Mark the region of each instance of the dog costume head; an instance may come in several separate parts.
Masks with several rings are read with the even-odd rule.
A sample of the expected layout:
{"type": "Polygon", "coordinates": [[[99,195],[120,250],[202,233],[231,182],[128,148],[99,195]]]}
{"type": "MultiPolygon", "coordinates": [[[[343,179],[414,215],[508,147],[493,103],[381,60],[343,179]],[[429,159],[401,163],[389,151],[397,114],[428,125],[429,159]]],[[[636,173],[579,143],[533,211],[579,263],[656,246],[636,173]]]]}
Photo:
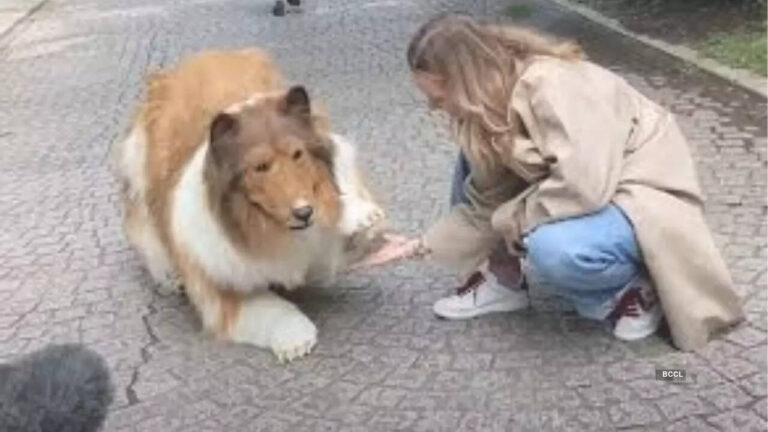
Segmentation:
{"type": "Polygon", "coordinates": [[[261,95],[216,116],[211,123],[209,145],[211,178],[218,182],[225,201],[240,202],[248,208],[247,213],[255,213],[278,227],[298,231],[308,228],[316,223],[333,227],[339,219],[339,194],[333,180],[332,147],[329,137],[320,131],[317,119],[313,116],[308,95],[304,87],[296,86],[284,93],[261,95]]]}

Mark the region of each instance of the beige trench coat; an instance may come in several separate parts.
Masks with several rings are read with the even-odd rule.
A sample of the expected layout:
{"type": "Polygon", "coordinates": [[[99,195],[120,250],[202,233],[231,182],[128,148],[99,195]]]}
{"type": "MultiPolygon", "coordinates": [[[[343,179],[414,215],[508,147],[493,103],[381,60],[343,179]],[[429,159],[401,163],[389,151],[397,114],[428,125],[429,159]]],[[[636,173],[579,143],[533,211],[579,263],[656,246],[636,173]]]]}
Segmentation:
{"type": "Polygon", "coordinates": [[[742,320],[742,297],[733,284],[724,261],[716,248],[703,214],[703,199],[688,144],[671,114],[639,93],[614,73],[587,61],[571,62],[540,56],[530,63],[513,91],[511,105],[527,129],[527,137],[515,139],[511,144],[493,143],[502,165],[492,170],[470,160],[471,175],[464,186],[471,205],[456,206],[427,232],[426,239],[436,261],[463,272],[470,272],[484,259],[501,238],[505,238],[512,254],[518,254],[522,237],[541,224],[594,212],[612,202],[624,211],[632,223],[647,267],[656,287],[675,343],[680,349],[691,350],[703,347],[714,332],[742,320]]]}

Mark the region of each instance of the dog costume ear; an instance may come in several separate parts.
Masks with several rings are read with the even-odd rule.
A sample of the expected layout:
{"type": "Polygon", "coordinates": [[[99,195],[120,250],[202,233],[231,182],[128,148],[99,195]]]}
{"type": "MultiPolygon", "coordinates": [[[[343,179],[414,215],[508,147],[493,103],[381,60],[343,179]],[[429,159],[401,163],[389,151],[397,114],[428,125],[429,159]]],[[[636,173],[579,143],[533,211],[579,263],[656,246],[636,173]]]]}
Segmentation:
{"type": "Polygon", "coordinates": [[[284,104],[285,114],[307,121],[311,121],[311,108],[310,99],[305,87],[298,85],[290,88],[285,97],[284,104]]]}
{"type": "Polygon", "coordinates": [[[235,115],[224,113],[219,113],[213,120],[210,127],[209,136],[210,150],[215,162],[220,165],[231,158],[236,157],[235,153],[236,149],[236,138],[240,128],[239,120],[235,115]]]}
{"type": "Polygon", "coordinates": [[[308,148],[309,152],[326,166],[331,173],[333,173],[335,169],[334,164],[335,145],[331,137],[323,138],[312,143],[308,148]]]}

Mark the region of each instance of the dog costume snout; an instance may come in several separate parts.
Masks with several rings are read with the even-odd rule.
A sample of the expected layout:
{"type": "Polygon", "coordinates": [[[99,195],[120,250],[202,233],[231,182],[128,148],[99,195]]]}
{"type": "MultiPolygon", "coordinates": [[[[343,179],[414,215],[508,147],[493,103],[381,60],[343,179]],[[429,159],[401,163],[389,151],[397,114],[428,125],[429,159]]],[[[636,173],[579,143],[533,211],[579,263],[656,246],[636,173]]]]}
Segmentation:
{"type": "Polygon", "coordinates": [[[304,205],[297,207],[293,208],[292,213],[293,217],[300,221],[305,222],[309,222],[314,212],[313,207],[308,205],[304,205]]]}

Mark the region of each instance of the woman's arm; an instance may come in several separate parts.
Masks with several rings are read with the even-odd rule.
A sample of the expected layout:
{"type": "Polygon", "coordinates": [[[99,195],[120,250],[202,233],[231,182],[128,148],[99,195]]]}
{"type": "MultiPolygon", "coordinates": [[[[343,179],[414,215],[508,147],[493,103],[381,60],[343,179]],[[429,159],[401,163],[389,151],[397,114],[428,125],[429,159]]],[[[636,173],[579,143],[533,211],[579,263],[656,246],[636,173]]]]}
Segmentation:
{"type": "Polygon", "coordinates": [[[491,216],[498,206],[514,197],[523,186],[522,181],[514,174],[502,166],[497,166],[493,172],[485,171],[479,178],[471,174],[464,184],[464,192],[468,202],[455,206],[428,229],[424,237],[425,246],[430,250],[430,258],[443,265],[461,272],[473,271],[489,254],[502,238],[501,234],[494,229],[491,223],[491,216]]]}
{"type": "Polygon", "coordinates": [[[463,186],[467,202],[453,206],[449,212],[432,225],[425,235],[415,238],[390,235],[386,237],[387,243],[381,248],[358,263],[353,265],[351,269],[381,265],[394,260],[413,257],[428,257],[459,272],[473,271],[489,254],[501,239],[501,235],[491,227],[491,216],[495,208],[518,193],[522,186],[521,180],[505,170],[500,172],[497,178],[489,179],[487,175],[482,182],[475,181],[471,174],[463,186]]]}

